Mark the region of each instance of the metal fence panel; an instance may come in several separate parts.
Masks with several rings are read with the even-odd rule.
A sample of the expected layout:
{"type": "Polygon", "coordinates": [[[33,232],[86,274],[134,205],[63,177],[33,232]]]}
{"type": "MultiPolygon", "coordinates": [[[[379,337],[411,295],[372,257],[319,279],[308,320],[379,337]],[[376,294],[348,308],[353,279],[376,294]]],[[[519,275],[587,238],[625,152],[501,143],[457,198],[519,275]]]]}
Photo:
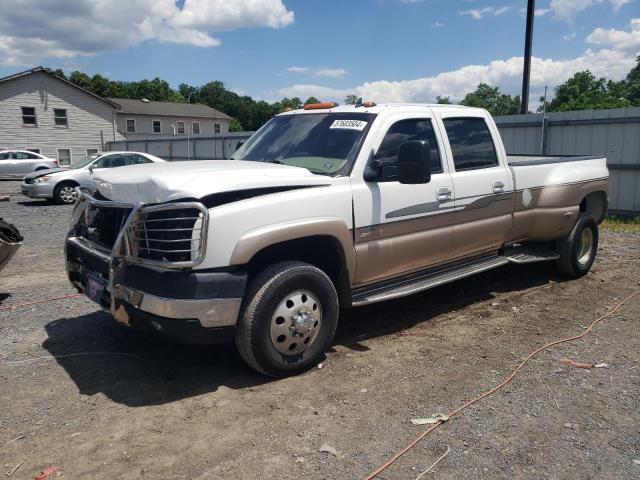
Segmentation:
{"type": "Polygon", "coordinates": [[[126,151],[137,151],[149,153],[169,161],[199,160],[228,159],[235,151],[241,141],[246,141],[254,132],[239,132],[215,136],[193,136],[189,138],[184,136],[137,138],[130,140],[111,142],[106,143],[106,150],[111,151],[121,150],[126,151]]]}
{"type": "Polygon", "coordinates": [[[532,114],[495,117],[507,152],[511,154],[554,155],[603,155],[607,157],[611,176],[610,187],[610,212],[640,216],[640,107],[622,109],[592,110],[547,113],[544,120],[542,114],[532,114]]]}

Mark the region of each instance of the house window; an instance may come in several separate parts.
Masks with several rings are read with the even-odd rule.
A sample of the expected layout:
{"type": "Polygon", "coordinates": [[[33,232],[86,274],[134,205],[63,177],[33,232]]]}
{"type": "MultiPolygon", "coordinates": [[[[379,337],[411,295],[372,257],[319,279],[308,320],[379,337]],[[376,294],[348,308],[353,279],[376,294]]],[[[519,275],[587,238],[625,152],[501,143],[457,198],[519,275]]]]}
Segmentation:
{"type": "Polygon", "coordinates": [[[71,150],[69,149],[57,149],[57,153],[58,161],[60,165],[70,165],[71,161],[71,150]]]}
{"type": "Polygon", "coordinates": [[[98,149],[94,148],[89,148],[87,149],[86,150],[86,155],[89,156],[93,155],[97,153],[98,153],[98,149]]]}
{"type": "Polygon", "coordinates": [[[215,134],[219,134],[221,131],[221,127],[219,123],[214,123],[214,132],[215,134]]]}
{"type": "Polygon", "coordinates": [[[68,125],[67,114],[67,110],[65,109],[54,109],[54,120],[55,126],[60,127],[67,127],[68,125]]]}
{"type": "Polygon", "coordinates": [[[159,120],[152,120],[152,130],[154,134],[161,134],[161,121],[159,120]]]}
{"type": "Polygon", "coordinates": [[[37,125],[35,109],[34,107],[21,107],[22,113],[22,117],[23,125],[35,126],[37,125]]]}
{"type": "Polygon", "coordinates": [[[27,148],[26,150],[30,152],[37,153],[35,154],[40,154],[40,149],[38,148],[27,148]]]}
{"type": "Polygon", "coordinates": [[[185,132],[185,123],[181,121],[177,122],[177,133],[180,134],[184,134],[185,132]]]}
{"type": "Polygon", "coordinates": [[[126,133],[135,133],[136,131],[136,126],[135,119],[127,119],[126,122],[126,133]]]}
{"type": "Polygon", "coordinates": [[[198,122],[193,122],[192,125],[192,133],[195,135],[199,135],[200,133],[200,123],[198,122]]]}

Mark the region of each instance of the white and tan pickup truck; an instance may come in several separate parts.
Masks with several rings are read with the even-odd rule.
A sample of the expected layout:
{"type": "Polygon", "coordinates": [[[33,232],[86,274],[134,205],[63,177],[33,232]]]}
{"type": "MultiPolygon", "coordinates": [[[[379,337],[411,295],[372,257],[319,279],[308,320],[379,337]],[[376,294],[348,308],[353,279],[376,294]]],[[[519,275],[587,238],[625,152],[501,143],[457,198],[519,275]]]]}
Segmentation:
{"type": "Polygon", "coordinates": [[[340,310],[397,298],[507,264],[553,261],[561,274],[577,279],[590,269],[597,251],[598,226],[607,211],[608,171],[604,157],[507,157],[495,122],[485,110],[446,105],[360,103],[354,107],[320,103],[278,115],[261,128],[229,160],[166,163],[130,166],[98,173],[75,205],[66,246],[66,265],[71,283],[105,308],[122,324],[143,328],[180,341],[206,343],[235,340],[240,354],[252,367],[268,375],[281,376],[301,372],[319,361],[332,342],[340,310]]]}

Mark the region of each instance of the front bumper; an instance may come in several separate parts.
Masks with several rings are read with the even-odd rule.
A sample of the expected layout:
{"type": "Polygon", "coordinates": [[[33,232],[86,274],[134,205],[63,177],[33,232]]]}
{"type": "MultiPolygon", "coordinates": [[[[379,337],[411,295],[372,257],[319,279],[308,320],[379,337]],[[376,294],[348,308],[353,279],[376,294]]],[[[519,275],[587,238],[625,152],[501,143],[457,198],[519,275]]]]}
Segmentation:
{"type": "MultiPolygon", "coordinates": [[[[125,223],[112,250],[107,250],[78,235],[72,228],[65,244],[66,266],[69,280],[80,292],[87,293],[87,279],[89,275],[99,275],[106,284],[98,303],[106,310],[110,312],[119,323],[132,326],[137,323],[151,324],[157,331],[168,330],[161,328],[163,322],[169,322],[172,330],[180,329],[180,321],[190,329],[196,321],[202,329],[217,329],[236,325],[246,285],[246,274],[240,270],[193,270],[188,268],[174,269],[163,268],[152,262],[146,263],[144,259],[130,258],[126,230],[136,216],[140,206],[135,206],[125,223]]],[[[103,203],[84,194],[74,208],[73,219],[80,218],[87,203],[103,203]]]]}
{"type": "Polygon", "coordinates": [[[26,196],[32,198],[53,198],[53,193],[54,187],[52,184],[44,183],[37,183],[31,184],[21,183],[21,193],[26,196]]]}

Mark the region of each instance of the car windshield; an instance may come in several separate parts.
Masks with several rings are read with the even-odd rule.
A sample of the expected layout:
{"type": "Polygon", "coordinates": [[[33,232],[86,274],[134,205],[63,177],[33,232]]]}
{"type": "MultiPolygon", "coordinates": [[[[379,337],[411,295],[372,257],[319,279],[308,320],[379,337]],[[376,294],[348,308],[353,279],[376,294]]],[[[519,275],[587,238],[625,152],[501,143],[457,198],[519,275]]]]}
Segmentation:
{"type": "Polygon", "coordinates": [[[92,154],[72,164],[69,168],[72,169],[78,169],[83,168],[91,163],[101,156],[100,154],[92,154]]]}
{"type": "Polygon", "coordinates": [[[364,136],[375,116],[374,114],[360,113],[340,113],[291,114],[275,117],[256,132],[230,159],[235,160],[256,161],[302,167],[314,173],[336,176],[346,171],[350,162],[356,155],[364,136]]]}

